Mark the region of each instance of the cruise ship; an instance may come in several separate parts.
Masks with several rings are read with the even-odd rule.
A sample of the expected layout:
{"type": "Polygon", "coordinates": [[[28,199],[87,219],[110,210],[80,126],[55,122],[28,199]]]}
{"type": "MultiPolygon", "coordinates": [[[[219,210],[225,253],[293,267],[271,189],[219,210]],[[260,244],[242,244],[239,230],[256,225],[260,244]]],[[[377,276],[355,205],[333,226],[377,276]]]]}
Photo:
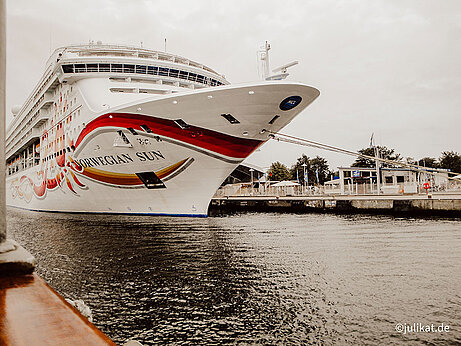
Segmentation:
{"type": "Polygon", "coordinates": [[[25,103],[12,109],[13,117],[6,136],[7,180],[7,205],[36,211],[206,216],[210,200],[222,182],[242,161],[269,139],[269,134],[280,130],[319,96],[319,90],[300,83],[272,80],[236,85],[230,84],[225,77],[205,65],[177,55],[143,48],[90,42],[85,45],[73,45],[56,49],[47,62],[44,74],[25,103]]]}

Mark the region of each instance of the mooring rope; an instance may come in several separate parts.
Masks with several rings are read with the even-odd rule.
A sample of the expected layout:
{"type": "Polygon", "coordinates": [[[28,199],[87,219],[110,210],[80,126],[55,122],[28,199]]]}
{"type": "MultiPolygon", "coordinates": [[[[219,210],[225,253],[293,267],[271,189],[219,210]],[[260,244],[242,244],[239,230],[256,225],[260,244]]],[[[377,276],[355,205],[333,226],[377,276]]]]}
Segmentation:
{"type": "MultiPolygon", "coordinates": [[[[333,146],[310,140],[280,133],[271,131],[267,131],[270,133],[270,137],[275,140],[299,145],[306,146],[348,155],[356,157],[360,157],[373,160],[377,160],[384,163],[410,168],[412,170],[422,172],[428,174],[436,175],[452,180],[456,181],[461,182],[461,178],[451,177],[447,174],[439,172],[429,171],[428,168],[421,166],[413,164],[396,161],[383,158],[376,157],[345,149],[339,147],[333,146]]],[[[450,174],[459,175],[459,173],[449,172],[450,174]]]]}

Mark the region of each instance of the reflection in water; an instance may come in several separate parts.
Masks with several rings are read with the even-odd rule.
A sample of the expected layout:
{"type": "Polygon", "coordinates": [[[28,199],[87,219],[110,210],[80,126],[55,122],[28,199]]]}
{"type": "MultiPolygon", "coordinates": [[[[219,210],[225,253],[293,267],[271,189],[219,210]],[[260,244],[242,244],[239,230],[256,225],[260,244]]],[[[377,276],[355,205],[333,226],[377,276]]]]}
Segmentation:
{"type": "Polygon", "coordinates": [[[95,324],[118,343],[132,337],[144,344],[167,343],[288,343],[350,343],[461,342],[461,298],[459,290],[461,283],[461,220],[400,219],[391,217],[273,214],[256,213],[204,219],[132,216],[51,214],[8,209],[9,237],[14,238],[35,255],[39,263],[37,272],[65,297],[84,300],[92,310],[95,324]],[[396,323],[414,323],[449,323],[452,332],[448,334],[421,334],[402,335],[395,332],[396,323]]]}

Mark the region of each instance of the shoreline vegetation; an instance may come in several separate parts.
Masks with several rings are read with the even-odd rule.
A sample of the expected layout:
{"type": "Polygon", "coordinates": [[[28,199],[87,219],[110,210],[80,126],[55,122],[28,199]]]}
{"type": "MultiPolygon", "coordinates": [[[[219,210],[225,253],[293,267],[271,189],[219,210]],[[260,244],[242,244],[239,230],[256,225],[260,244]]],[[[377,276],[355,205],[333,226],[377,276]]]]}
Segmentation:
{"type": "MultiPolygon", "coordinates": [[[[284,164],[278,161],[272,163],[267,172],[268,180],[274,181],[293,180],[297,180],[300,184],[304,184],[305,174],[308,182],[315,182],[318,184],[322,184],[329,180],[333,176],[337,176],[338,172],[331,169],[326,159],[320,156],[311,158],[304,154],[289,168],[284,164]]],[[[453,176],[461,173],[461,156],[458,152],[452,151],[443,151],[438,159],[431,157],[424,157],[418,160],[411,157],[404,158],[393,149],[388,148],[385,146],[377,146],[379,157],[384,159],[401,162],[428,168],[446,169],[453,176]]],[[[374,168],[376,164],[374,160],[366,158],[358,157],[351,165],[351,167],[374,168]]],[[[358,153],[370,156],[375,156],[374,147],[368,147],[358,151],[358,153]]],[[[393,167],[391,165],[384,163],[382,167],[393,167]]]]}

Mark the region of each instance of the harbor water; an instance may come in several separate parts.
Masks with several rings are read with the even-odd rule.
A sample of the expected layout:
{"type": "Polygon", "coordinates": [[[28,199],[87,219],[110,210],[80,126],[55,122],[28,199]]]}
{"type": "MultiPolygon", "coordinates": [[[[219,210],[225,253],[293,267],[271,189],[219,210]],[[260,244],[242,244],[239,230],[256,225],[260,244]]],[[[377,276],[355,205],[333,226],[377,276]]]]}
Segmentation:
{"type": "Polygon", "coordinates": [[[144,344],[382,344],[461,344],[461,219],[399,218],[387,216],[308,214],[245,213],[219,217],[197,218],[41,213],[9,208],[7,214],[8,236],[16,240],[37,258],[37,273],[66,298],[83,300],[91,308],[95,324],[118,344],[132,338],[144,344]],[[437,328],[443,324],[442,331],[421,331],[414,328],[433,325],[437,328]]]}

